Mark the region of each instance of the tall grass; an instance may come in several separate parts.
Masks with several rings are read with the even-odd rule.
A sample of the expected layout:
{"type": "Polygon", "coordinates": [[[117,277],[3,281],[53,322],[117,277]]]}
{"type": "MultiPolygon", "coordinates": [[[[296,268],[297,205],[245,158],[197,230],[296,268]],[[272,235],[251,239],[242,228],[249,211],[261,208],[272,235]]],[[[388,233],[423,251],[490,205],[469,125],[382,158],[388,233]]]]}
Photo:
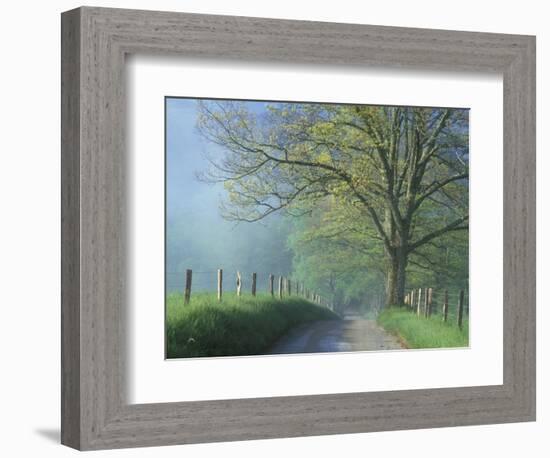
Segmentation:
{"type": "Polygon", "coordinates": [[[293,327],[307,321],[338,319],[340,318],[328,309],[317,305],[298,297],[286,297],[280,300],[269,295],[244,295],[239,298],[235,293],[225,293],[222,302],[218,302],[215,293],[200,293],[192,295],[189,305],[183,305],[182,294],[168,294],[166,305],[166,324],[167,358],[254,355],[265,353],[275,341],[293,327]]]}
{"type": "Polygon", "coordinates": [[[389,332],[399,337],[408,348],[442,348],[467,347],[469,343],[468,321],[464,320],[462,330],[457,326],[456,322],[452,321],[443,322],[440,316],[436,315],[426,318],[422,316],[418,316],[414,313],[406,309],[400,308],[389,308],[382,311],[378,317],[378,323],[389,332]]]}

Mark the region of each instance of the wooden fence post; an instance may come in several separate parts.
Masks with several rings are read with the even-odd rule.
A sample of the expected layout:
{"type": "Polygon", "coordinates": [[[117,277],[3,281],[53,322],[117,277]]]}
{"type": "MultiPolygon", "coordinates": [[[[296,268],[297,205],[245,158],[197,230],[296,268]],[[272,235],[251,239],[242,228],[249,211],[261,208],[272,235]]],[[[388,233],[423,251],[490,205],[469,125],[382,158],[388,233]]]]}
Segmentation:
{"type": "Polygon", "coordinates": [[[413,290],[412,289],[410,293],[411,299],[411,308],[413,312],[415,311],[414,306],[415,308],[415,291],[413,290]]]}
{"type": "Polygon", "coordinates": [[[424,288],[424,311],[423,309],[424,314],[424,318],[427,318],[428,316],[428,288],[424,288]]]}
{"type": "Polygon", "coordinates": [[[278,289],[278,293],[279,299],[282,299],[283,293],[283,277],[281,276],[279,276],[278,289]]]}
{"type": "Polygon", "coordinates": [[[240,297],[241,295],[242,282],[241,275],[241,274],[238,270],[237,273],[237,278],[236,282],[237,290],[237,296],[240,297]]]}
{"type": "Polygon", "coordinates": [[[464,298],[464,290],[461,290],[460,293],[459,298],[457,318],[457,323],[459,328],[462,329],[463,316],[464,298]]]}
{"type": "Polygon", "coordinates": [[[221,301],[222,299],[222,293],[223,273],[223,269],[218,269],[217,274],[217,295],[218,301],[221,301]]]}
{"type": "Polygon", "coordinates": [[[192,281],[192,270],[187,268],[186,273],[186,279],[184,297],[184,304],[189,304],[190,300],[192,281]]]}
{"type": "Polygon", "coordinates": [[[257,275],[254,271],[254,273],[252,273],[252,281],[251,292],[254,297],[256,294],[256,287],[257,275]]]}
{"type": "Polygon", "coordinates": [[[432,288],[428,288],[428,298],[427,313],[427,317],[430,317],[432,313],[432,302],[433,290],[432,288]]]}
{"type": "Polygon", "coordinates": [[[418,290],[417,307],[417,316],[420,316],[421,312],[421,302],[422,292],[422,288],[419,288],[418,290]]]}
{"type": "Polygon", "coordinates": [[[448,317],[448,290],[445,290],[444,292],[443,311],[443,321],[446,322],[448,317]]]}
{"type": "Polygon", "coordinates": [[[271,274],[269,276],[269,292],[273,298],[274,295],[274,276],[275,275],[271,274]]]}

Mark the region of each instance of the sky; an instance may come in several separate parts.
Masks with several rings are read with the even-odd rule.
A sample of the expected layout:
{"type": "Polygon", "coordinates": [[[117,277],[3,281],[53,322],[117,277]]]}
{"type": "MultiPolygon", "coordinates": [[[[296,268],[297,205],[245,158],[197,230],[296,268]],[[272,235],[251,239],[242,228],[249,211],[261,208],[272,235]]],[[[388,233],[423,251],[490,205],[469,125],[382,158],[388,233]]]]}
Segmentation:
{"type": "MultiPolygon", "coordinates": [[[[224,196],[224,185],[205,183],[196,178],[196,173],[210,167],[204,153],[211,155],[223,154],[222,149],[202,138],[196,128],[197,99],[166,98],[166,274],[168,291],[183,289],[185,269],[192,268],[194,290],[214,290],[216,283],[216,270],[221,267],[230,277],[238,270],[248,275],[253,271],[258,273],[260,285],[265,284],[268,274],[286,274],[278,271],[291,269],[290,252],[276,243],[287,236],[280,231],[277,215],[259,223],[238,223],[226,221],[220,216],[219,206],[224,196]]],[[[259,113],[265,104],[261,102],[248,102],[248,108],[259,113]]],[[[228,281],[228,289],[233,289],[233,281],[228,281]]]]}

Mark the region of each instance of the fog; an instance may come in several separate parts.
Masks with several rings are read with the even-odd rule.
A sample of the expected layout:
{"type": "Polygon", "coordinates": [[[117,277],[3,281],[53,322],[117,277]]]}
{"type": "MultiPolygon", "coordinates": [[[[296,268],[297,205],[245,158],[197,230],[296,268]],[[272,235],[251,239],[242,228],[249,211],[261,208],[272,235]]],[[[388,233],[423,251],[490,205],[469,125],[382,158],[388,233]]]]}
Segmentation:
{"type": "Polygon", "coordinates": [[[215,145],[206,142],[196,130],[196,99],[168,98],[166,102],[166,287],[168,292],[183,290],[186,269],[193,269],[193,291],[216,290],[217,269],[224,269],[224,290],[235,290],[236,271],[243,273],[243,288],[249,288],[252,271],[258,274],[258,290],[267,290],[268,274],[285,275],[291,271],[292,253],[288,248],[286,242],[291,222],[281,215],[272,215],[260,222],[251,223],[243,222],[237,223],[223,220],[219,208],[225,192],[222,184],[210,184],[198,179],[196,174],[207,169],[210,165],[204,154],[207,150],[209,155],[222,153],[215,145]]]}

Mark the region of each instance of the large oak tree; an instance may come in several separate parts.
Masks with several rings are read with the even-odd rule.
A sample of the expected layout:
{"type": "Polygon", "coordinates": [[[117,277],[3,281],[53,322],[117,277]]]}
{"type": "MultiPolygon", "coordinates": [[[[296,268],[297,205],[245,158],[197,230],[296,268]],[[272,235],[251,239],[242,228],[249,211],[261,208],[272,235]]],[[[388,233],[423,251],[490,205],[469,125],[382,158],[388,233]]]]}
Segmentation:
{"type": "Polygon", "coordinates": [[[229,197],[222,207],[225,218],[240,221],[258,221],[277,211],[283,211],[291,215],[302,215],[322,206],[334,217],[330,229],[319,228],[319,236],[327,237],[327,229],[338,235],[338,241],[350,244],[360,250],[366,240],[379,242],[384,254],[383,268],[386,273],[386,304],[401,304],[404,298],[406,269],[412,254],[422,254],[422,249],[448,233],[468,229],[468,110],[456,109],[289,103],[254,104],[226,101],[201,101],[199,105],[198,128],[204,137],[222,147],[223,153],[210,155],[212,167],[203,179],[224,182],[229,197]]]}

